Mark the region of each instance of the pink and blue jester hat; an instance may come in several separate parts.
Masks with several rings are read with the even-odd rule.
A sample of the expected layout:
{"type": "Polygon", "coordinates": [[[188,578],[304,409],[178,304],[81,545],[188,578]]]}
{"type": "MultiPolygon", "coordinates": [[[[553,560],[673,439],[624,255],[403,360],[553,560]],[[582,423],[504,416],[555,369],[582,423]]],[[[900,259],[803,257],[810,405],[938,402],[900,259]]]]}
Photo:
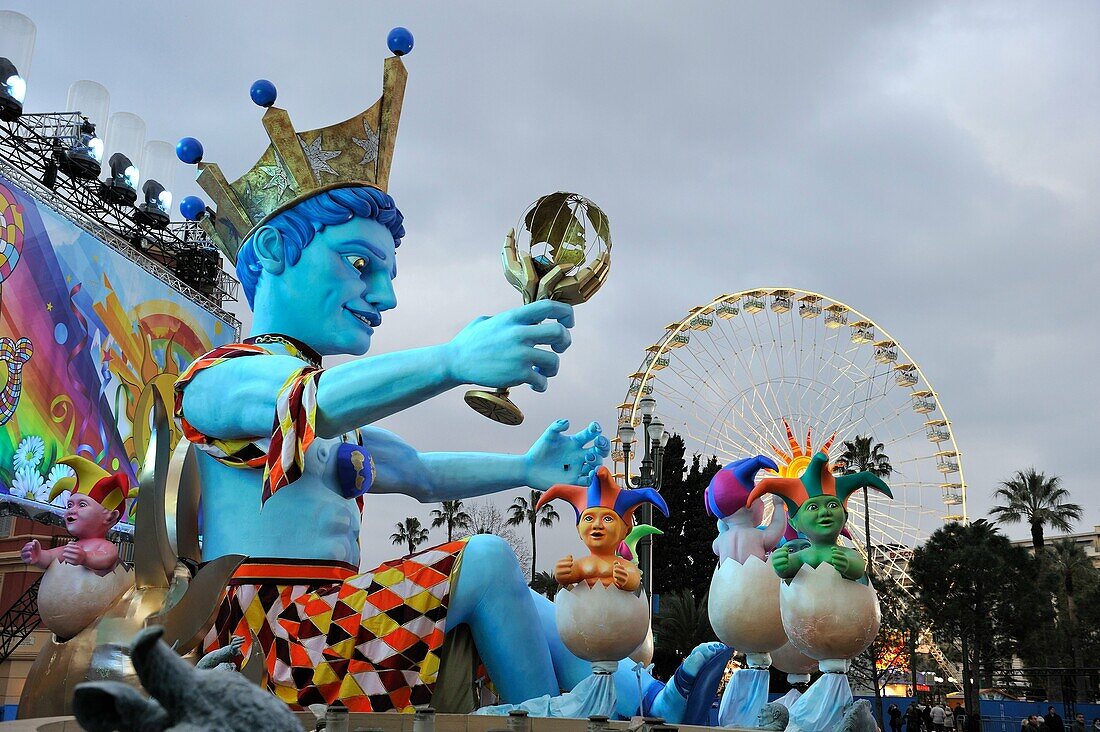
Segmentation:
{"type": "Polygon", "coordinates": [[[762,454],[749,458],[743,458],[726,465],[715,474],[704,493],[705,504],[708,514],[719,519],[724,519],[746,507],[748,497],[754,486],[756,474],[762,469],[777,471],[778,467],[774,461],[762,454]]]}

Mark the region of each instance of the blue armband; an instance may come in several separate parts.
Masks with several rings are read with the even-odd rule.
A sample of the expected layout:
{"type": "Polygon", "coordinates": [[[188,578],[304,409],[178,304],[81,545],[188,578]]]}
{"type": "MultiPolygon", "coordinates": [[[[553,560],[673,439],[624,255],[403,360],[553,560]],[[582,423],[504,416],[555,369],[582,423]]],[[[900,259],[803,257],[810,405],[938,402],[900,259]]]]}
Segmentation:
{"type": "Polygon", "coordinates": [[[647,687],[645,692],[640,701],[640,713],[642,717],[650,716],[652,706],[656,698],[665,687],[664,683],[655,680],[647,687]]]}
{"type": "Polygon", "coordinates": [[[346,498],[351,499],[360,497],[368,491],[373,483],[375,474],[375,468],[373,458],[366,449],[358,445],[347,443],[341,443],[337,449],[337,476],[342,495],[346,498]]]}

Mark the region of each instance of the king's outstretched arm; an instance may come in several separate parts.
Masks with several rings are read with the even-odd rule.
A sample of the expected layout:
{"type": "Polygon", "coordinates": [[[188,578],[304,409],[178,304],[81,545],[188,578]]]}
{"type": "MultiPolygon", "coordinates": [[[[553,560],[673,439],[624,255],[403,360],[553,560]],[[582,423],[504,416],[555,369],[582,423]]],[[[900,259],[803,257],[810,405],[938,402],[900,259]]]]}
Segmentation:
{"type": "MultiPolygon", "coordinates": [[[[405,409],[458,386],[469,384],[492,388],[529,384],[536,391],[545,391],[548,379],[558,373],[559,356],[571,343],[568,329],[574,324],[571,306],[553,301],[538,301],[494,316],[475,319],[446,344],[359,359],[326,369],[318,382],[316,427],[319,437],[335,437],[405,409]]],[[[225,440],[270,436],[278,395],[288,378],[302,367],[302,362],[288,356],[273,355],[231,359],[198,373],[184,390],[183,408],[187,421],[203,434],[225,440]]]]}
{"type": "Polygon", "coordinates": [[[527,486],[537,490],[545,490],[555,483],[588,484],[592,473],[609,453],[611,444],[601,433],[600,425],[595,422],[573,435],[565,434],[569,427],[569,420],[558,420],[550,425],[526,453],[521,455],[486,453],[420,453],[395,435],[385,430],[371,427],[362,429],[363,444],[375,459],[376,474],[371,493],[403,493],[425,503],[471,497],[527,486]]]}

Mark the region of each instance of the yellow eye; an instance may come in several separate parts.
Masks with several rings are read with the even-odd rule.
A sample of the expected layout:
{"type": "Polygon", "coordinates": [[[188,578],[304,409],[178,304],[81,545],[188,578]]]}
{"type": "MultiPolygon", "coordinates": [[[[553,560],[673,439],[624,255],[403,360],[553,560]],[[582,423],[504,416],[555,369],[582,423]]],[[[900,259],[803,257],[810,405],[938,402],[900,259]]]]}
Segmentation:
{"type": "Polygon", "coordinates": [[[348,263],[355,269],[360,272],[365,271],[368,267],[368,261],[364,257],[357,255],[346,255],[345,258],[348,263]]]}

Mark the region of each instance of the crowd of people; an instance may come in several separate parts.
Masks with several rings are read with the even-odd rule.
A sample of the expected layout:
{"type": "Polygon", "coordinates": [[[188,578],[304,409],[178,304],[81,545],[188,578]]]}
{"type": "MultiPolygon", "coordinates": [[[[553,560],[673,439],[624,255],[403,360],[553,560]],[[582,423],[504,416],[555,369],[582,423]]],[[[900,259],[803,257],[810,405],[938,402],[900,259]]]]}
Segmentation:
{"type": "Polygon", "coordinates": [[[1021,732],[1086,732],[1100,730],[1100,718],[1094,719],[1091,726],[1087,725],[1084,713],[1077,713],[1072,721],[1067,725],[1054,706],[1049,706],[1046,715],[1041,716],[1036,714],[1031,715],[1026,719],[1021,721],[1021,732]]]}
{"type": "MultiPolygon", "coordinates": [[[[965,732],[967,713],[962,704],[952,707],[941,701],[928,705],[915,701],[902,711],[897,704],[891,704],[887,711],[889,728],[893,732],[925,732],[965,732]]],[[[1021,721],[1021,732],[1100,732],[1100,718],[1094,719],[1091,725],[1087,723],[1084,714],[1078,712],[1068,725],[1054,706],[1049,706],[1046,715],[1033,714],[1021,721]]]]}
{"type": "Polygon", "coordinates": [[[895,704],[891,704],[888,710],[889,724],[891,732],[900,732],[904,727],[907,732],[952,732],[965,729],[966,710],[961,704],[952,709],[944,702],[937,702],[933,705],[922,704],[918,701],[909,705],[904,712],[895,704]]]}

